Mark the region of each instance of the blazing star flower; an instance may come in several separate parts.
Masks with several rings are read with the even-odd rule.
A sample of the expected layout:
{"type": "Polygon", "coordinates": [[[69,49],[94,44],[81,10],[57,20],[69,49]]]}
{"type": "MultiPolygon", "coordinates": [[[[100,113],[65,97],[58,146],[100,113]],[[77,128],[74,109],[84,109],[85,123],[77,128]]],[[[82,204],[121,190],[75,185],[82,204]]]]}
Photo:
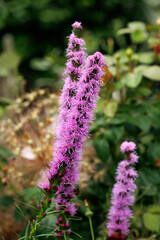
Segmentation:
{"type": "MultiPolygon", "coordinates": [[[[101,69],[104,65],[104,60],[102,54],[98,52],[88,58],[85,64],[86,55],[84,51],[84,41],[76,36],[73,30],[69,38],[67,53],[68,60],[66,64],[66,69],[65,74],[69,75],[65,80],[65,82],[60,100],[60,104],[56,140],[54,146],[54,156],[49,168],[46,172],[46,179],[41,183],[40,187],[50,196],[54,195],[55,197],[56,209],[59,213],[62,219],[62,224],[66,224],[66,217],[73,216],[76,212],[76,208],[73,200],[76,196],[75,190],[79,179],[79,169],[84,141],[89,133],[89,123],[93,122],[94,110],[98,96],[99,89],[102,82],[101,78],[103,73],[101,69]],[[63,214],[60,214],[62,210],[63,214]]],[[[58,227],[57,236],[62,235],[62,229],[58,227]]],[[[73,28],[79,27],[82,25],[77,23],[73,24],[73,28]]],[[[68,235],[70,232],[69,225],[68,227],[68,235]]]]}
{"type": "MultiPolygon", "coordinates": [[[[46,177],[42,183],[38,186],[46,193],[46,200],[50,203],[51,198],[54,194],[57,213],[61,216],[56,223],[57,226],[55,230],[57,238],[64,235],[62,226],[65,225],[67,234],[70,234],[69,222],[67,220],[67,216],[73,216],[76,212],[76,208],[73,200],[76,196],[75,189],[79,179],[79,169],[84,141],[89,133],[89,123],[93,122],[94,110],[96,106],[96,101],[98,97],[98,93],[102,82],[101,78],[103,74],[102,69],[104,65],[104,60],[102,54],[98,52],[89,57],[86,62],[86,54],[83,47],[85,43],[83,39],[77,37],[75,33],[82,28],[80,23],[76,22],[72,25],[73,29],[72,33],[69,37],[69,42],[67,50],[67,60],[65,74],[69,77],[65,78],[65,82],[60,100],[60,104],[56,140],[54,146],[54,156],[46,173],[46,177]]],[[[31,229],[32,235],[35,230],[36,224],[31,229]]],[[[42,204],[42,209],[47,206],[46,202],[42,204]]]]}
{"type": "MultiPolygon", "coordinates": [[[[63,132],[63,127],[66,122],[69,126],[69,122],[68,116],[70,111],[74,111],[73,110],[72,108],[74,103],[77,92],[77,84],[82,74],[83,65],[84,65],[86,57],[85,49],[84,47],[85,43],[83,39],[76,37],[76,36],[73,30],[71,34],[69,37],[69,41],[66,55],[68,59],[66,65],[66,69],[64,74],[68,76],[64,79],[65,82],[62,93],[60,98],[60,102],[59,113],[57,131],[56,136],[57,134],[57,139],[54,145],[55,153],[53,161],[50,164],[50,168],[46,173],[47,178],[41,183],[39,185],[40,188],[45,189],[49,189],[50,187],[50,183],[49,179],[59,171],[59,162],[56,161],[57,157],[58,157],[56,153],[57,152],[59,147],[62,147],[63,143],[62,144],[63,132]],[[55,162],[53,167],[53,162],[55,162]],[[52,172],[51,170],[52,167],[52,172]]],[[[74,29],[80,28],[81,29],[82,28],[81,23],[76,22],[72,25],[74,29]]]]}
{"type": "MultiPolygon", "coordinates": [[[[69,35],[69,40],[66,57],[67,57],[66,69],[64,74],[67,75],[64,79],[65,83],[61,94],[59,112],[58,123],[56,135],[56,140],[54,146],[54,157],[50,164],[48,170],[46,171],[44,179],[38,186],[45,192],[46,196],[45,203],[41,203],[42,207],[39,213],[39,216],[36,221],[32,223],[31,229],[31,233],[28,239],[31,239],[35,231],[37,225],[42,219],[46,214],[45,212],[42,214],[43,211],[45,211],[51,202],[51,199],[54,195],[56,198],[55,202],[58,210],[65,209],[66,213],[70,215],[74,215],[76,210],[74,204],[70,203],[70,199],[74,196],[72,182],[75,184],[75,180],[74,176],[78,173],[76,169],[72,171],[73,176],[66,175],[67,171],[67,165],[70,164],[71,166],[72,151],[73,153],[71,139],[72,138],[68,137],[70,133],[67,131],[72,131],[70,127],[74,127],[71,124],[71,117],[73,113],[77,91],[78,81],[82,75],[83,69],[83,65],[85,64],[86,58],[85,48],[84,47],[85,43],[83,39],[77,37],[76,35],[82,28],[81,23],[76,22],[73,25],[73,30],[70,36],[69,35]],[[61,209],[57,206],[61,205],[61,209]],[[68,186],[66,189],[66,185],[68,186]]],[[[66,225],[66,234],[70,234],[69,225],[66,225]]],[[[58,228],[57,234],[61,236],[63,231],[58,228]]]]}
{"type": "Polygon", "coordinates": [[[109,211],[108,218],[109,220],[107,224],[108,232],[109,236],[108,239],[112,239],[116,236],[120,238],[117,239],[126,239],[129,233],[130,222],[129,220],[133,217],[131,207],[132,206],[134,202],[134,198],[133,193],[134,192],[136,188],[135,181],[138,175],[133,166],[131,165],[137,163],[138,159],[138,157],[135,152],[136,146],[137,145],[133,142],[128,142],[126,141],[121,144],[121,149],[122,153],[124,153],[126,157],[126,160],[121,161],[118,166],[116,173],[116,182],[113,188],[112,192],[111,203],[112,205],[109,211]]]}

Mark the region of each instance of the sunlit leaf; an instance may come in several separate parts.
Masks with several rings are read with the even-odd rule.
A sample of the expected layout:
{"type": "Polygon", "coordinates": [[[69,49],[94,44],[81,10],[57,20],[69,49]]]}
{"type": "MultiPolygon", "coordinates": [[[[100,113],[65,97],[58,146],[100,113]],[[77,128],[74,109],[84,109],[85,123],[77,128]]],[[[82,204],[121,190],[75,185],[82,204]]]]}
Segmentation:
{"type": "Polygon", "coordinates": [[[31,67],[36,70],[42,71],[46,71],[50,69],[53,63],[50,62],[44,59],[32,59],[30,63],[31,67]]]}
{"type": "Polygon", "coordinates": [[[123,81],[124,81],[126,86],[132,88],[136,88],[140,83],[142,79],[142,75],[141,71],[137,71],[133,73],[128,73],[123,77],[123,81]]]}
{"type": "Polygon", "coordinates": [[[103,109],[105,114],[107,117],[114,117],[115,114],[117,110],[118,104],[116,101],[112,101],[107,103],[106,102],[106,107],[105,105],[103,109]]]}
{"type": "Polygon", "coordinates": [[[9,70],[14,69],[18,67],[20,61],[20,57],[13,51],[9,51],[11,52],[5,52],[0,55],[0,65],[1,69],[5,69],[9,70]]]}
{"type": "Polygon", "coordinates": [[[127,34],[131,33],[131,29],[127,28],[123,28],[117,31],[117,35],[120,35],[127,34]]]}
{"type": "Polygon", "coordinates": [[[153,205],[148,208],[148,212],[152,213],[156,213],[160,214],[160,206],[158,205],[153,205]]]}
{"type": "Polygon", "coordinates": [[[160,228],[160,215],[148,213],[145,213],[143,216],[143,221],[146,228],[151,231],[158,232],[159,232],[160,228]]]}
{"type": "Polygon", "coordinates": [[[160,67],[156,65],[152,65],[154,66],[148,67],[148,69],[144,70],[143,75],[148,78],[155,81],[160,81],[160,67]]]}
{"type": "Polygon", "coordinates": [[[143,53],[139,53],[139,62],[145,64],[152,64],[155,60],[155,54],[152,52],[141,52],[143,53]]]}
{"type": "Polygon", "coordinates": [[[135,31],[131,33],[131,38],[132,42],[139,43],[141,43],[145,41],[146,39],[147,41],[148,34],[144,31],[138,29],[136,30],[135,31]]]}

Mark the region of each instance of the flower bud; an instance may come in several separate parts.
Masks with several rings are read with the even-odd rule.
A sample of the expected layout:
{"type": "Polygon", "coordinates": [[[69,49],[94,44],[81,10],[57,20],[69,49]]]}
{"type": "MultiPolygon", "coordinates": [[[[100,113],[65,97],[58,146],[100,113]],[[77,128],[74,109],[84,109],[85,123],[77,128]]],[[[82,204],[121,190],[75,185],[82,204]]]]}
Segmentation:
{"type": "Polygon", "coordinates": [[[87,216],[88,218],[93,216],[93,212],[89,209],[88,208],[85,214],[86,218],[87,216]]]}
{"type": "Polygon", "coordinates": [[[66,229],[67,228],[70,226],[68,221],[65,225],[66,229]]]}
{"type": "Polygon", "coordinates": [[[63,222],[63,218],[61,217],[58,218],[59,222],[63,222]]]}
{"type": "Polygon", "coordinates": [[[44,218],[46,216],[46,212],[44,212],[43,215],[44,218]]]}
{"type": "Polygon", "coordinates": [[[62,175],[62,173],[59,173],[58,176],[61,177],[62,175]]]}
{"type": "Polygon", "coordinates": [[[127,48],[126,52],[126,56],[129,57],[131,57],[133,55],[133,51],[132,48],[127,48]]]}
{"type": "Polygon", "coordinates": [[[37,210],[40,210],[41,208],[39,204],[37,206],[37,210]]]}

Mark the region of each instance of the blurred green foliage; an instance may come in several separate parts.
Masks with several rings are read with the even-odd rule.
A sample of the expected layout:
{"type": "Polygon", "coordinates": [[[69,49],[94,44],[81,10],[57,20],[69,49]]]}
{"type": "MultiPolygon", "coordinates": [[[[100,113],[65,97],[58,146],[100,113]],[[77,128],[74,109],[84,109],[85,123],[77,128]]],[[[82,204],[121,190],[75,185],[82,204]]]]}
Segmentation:
{"type": "MultiPolygon", "coordinates": [[[[90,54],[102,47],[103,43],[106,42],[109,37],[114,37],[117,30],[125,25],[129,21],[133,21],[137,19],[144,21],[148,21],[150,18],[151,9],[152,9],[145,0],[136,1],[132,0],[125,1],[119,0],[102,0],[98,1],[94,0],[80,0],[76,1],[66,0],[41,0],[37,1],[27,0],[0,0],[0,38],[2,39],[3,35],[8,33],[12,34],[15,40],[15,45],[17,53],[21,56],[21,61],[19,67],[20,73],[27,81],[27,89],[44,85],[54,85],[56,88],[57,80],[57,75],[62,73],[61,68],[64,68],[65,59],[64,58],[64,49],[66,48],[67,42],[66,36],[70,34],[70,26],[75,20],[82,21],[85,30],[84,37],[90,54]]],[[[117,45],[122,45],[126,44],[124,39],[120,41],[115,40],[117,45]]]]}

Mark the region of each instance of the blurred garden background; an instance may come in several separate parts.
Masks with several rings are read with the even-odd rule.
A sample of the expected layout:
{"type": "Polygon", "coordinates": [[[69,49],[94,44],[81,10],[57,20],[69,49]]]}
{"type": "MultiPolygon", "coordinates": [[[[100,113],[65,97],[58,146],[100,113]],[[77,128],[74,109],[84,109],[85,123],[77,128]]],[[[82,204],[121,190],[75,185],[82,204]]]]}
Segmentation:
{"type": "MultiPolygon", "coordinates": [[[[106,215],[110,206],[110,195],[114,183],[115,171],[118,163],[123,157],[120,151],[120,143],[125,140],[134,141],[137,145],[137,151],[140,158],[137,168],[139,175],[137,182],[136,199],[133,210],[134,214],[131,227],[130,239],[146,240],[151,239],[160,240],[160,0],[130,0],[126,1],[120,0],[79,0],[75,1],[67,0],[0,0],[0,217],[0,239],[15,240],[24,235],[27,222],[35,216],[36,212],[33,208],[43,195],[36,186],[42,177],[43,171],[52,157],[54,139],[56,127],[58,110],[58,101],[63,82],[63,74],[66,60],[65,53],[67,46],[67,37],[71,31],[71,24],[75,21],[81,21],[83,26],[82,36],[86,42],[87,53],[92,54],[96,51],[100,51],[105,55],[106,66],[104,70],[103,82],[94,122],[91,126],[90,137],[86,142],[83,156],[77,203],[79,210],[77,214],[82,220],[72,222],[72,227],[75,232],[79,232],[84,240],[90,240],[89,224],[85,214],[84,202],[86,198],[93,213],[93,222],[96,240],[105,240],[107,235],[106,226],[106,215]]],[[[47,217],[38,234],[51,231],[56,218],[47,217]]],[[[45,237],[38,237],[35,239],[45,239],[45,237]]],[[[79,238],[73,235],[73,240],[79,238]]]]}

